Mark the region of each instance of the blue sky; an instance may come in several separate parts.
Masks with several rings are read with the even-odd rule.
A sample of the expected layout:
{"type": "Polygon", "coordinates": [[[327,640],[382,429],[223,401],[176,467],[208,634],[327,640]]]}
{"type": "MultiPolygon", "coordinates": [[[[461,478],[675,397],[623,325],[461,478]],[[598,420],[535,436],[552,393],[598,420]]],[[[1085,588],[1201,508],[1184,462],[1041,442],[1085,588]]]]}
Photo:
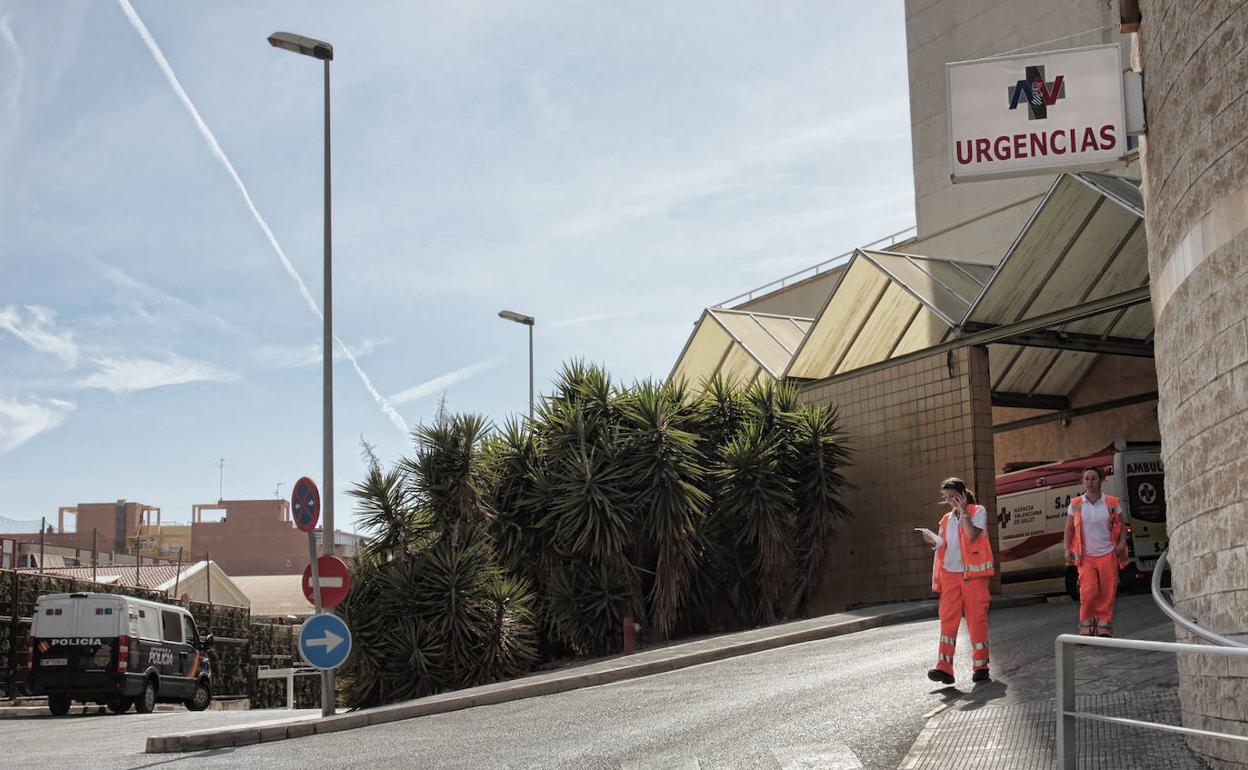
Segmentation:
{"type": "Polygon", "coordinates": [[[622,380],[666,376],[702,307],[914,223],[903,9],[898,3],[260,2],[131,2],[135,18],[113,0],[0,1],[0,518],[35,520],[62,505],[127,498],[162,507],[165,519],[189,520],[191,504],[215,501],[222,457],[225,499],[269,497],[302,475],[320,476],[320,321],[297,286],[296,273],[318,305],[321,294],[321,74],[319,62],[273,49],[264,38],[283,29],[333,42],[334,327],[377,393],[345,358],[335,366],[337,519],[349,528],[352,503],[343,493],[362,474],[361,436],[389,463],[411,448],[400,427],[430,420],[443,393],[451,410],[481,412],[497,422],[527,409],[526,329],[495,316],[504,307],[535,315],[538,391],[570,357],[600,362],[622,380]],[[144,26],[204,124],[198,126],[138,29],[144,26]],[[269,241],[221,158],[227,158],[275,238],[269,241]]]}

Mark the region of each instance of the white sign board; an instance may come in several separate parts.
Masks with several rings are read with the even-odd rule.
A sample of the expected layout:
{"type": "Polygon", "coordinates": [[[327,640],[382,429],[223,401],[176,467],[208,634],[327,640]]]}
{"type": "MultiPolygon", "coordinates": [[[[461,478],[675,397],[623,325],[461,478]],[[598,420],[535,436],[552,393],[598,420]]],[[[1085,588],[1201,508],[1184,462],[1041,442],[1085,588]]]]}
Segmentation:
{"type": "Polygon", "coordinates": [[[1125,161],[1127,150],[1121,52],[1117,43],[1092,47],[946,64],[951,172],[953,182],[1036,174],[1049,174],[1125,161]]]}

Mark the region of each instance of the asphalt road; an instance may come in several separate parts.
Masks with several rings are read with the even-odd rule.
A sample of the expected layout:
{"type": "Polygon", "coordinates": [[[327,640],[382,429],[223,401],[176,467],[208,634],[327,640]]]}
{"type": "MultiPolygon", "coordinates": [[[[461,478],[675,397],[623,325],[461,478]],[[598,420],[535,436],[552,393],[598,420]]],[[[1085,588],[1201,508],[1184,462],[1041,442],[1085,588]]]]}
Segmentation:
{"type": "MultiPolygon", "coordinates": [[[[134,715],[0,720],[0,739],[7,761],[24,768],[256,767],[357,767],[650,769],[665,768],[896,768],[934,708],[970,693],[969,645],[964,632],[959,644],[958,688],[939,688],[924,677],[936,654],[937,622],[924,620],[732,659],[632,681],[367,728],[264,745],[180,755],[141,755],[145,735],[211,727],[209,719],[242,721],[246,712],[134,715]]],[[[1077,627],[1077,606],[1068,604],[1039,605],[994,611],[989,619],[995,683],[977,691],[976,699],[1050,695],[1051,683],[1021,673],[1053,660],[1053,636],[1077,627]],[[1012,675],[1032,689],[1035,693],[1010,692],[1012,675]]],[[[1128,635],[1164,620],[1146,595],[1121,598],[1115,630],[1128,635]]]]}

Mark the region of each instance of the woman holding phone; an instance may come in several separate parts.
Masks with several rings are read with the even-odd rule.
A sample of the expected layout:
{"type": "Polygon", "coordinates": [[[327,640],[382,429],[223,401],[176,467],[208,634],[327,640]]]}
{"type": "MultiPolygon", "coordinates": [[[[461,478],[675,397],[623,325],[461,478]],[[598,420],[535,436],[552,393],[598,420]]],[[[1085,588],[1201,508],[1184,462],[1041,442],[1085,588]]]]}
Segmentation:
{"type": "Polygon", "coordinates": [[[979,504],[962,479],[950,478],[941,483],[942,498],[951,508],[940,520],[938,535],[927,530],[919,530],[927,542],[935,547],[932,588],[939,596],[940,639],[936,666],[928,672],[928,679],[948,685],[955,682],[953,666],[957,637],[962,617],[966,619],[972,646],[973,682],[989,682],[988,608],[990,603],[989,578],[994,574],[993,555],[986,529],[987,510],[979,504]]]}

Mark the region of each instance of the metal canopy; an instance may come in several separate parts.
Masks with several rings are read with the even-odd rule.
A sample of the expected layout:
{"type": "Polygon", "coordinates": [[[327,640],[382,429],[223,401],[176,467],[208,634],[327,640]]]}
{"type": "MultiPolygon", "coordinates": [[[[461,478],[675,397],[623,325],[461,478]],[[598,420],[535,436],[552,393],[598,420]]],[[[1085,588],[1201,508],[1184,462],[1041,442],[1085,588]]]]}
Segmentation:
{"type": "Polygon", "coordinates": [[[669,378],[673,381],[684,379],[690,386],[699,387],[716,374],[743,385],[765,378],[779,379],[812,324],[813,319],[716,308],[704,311],[672,371],[669,378]]]}
{"type": "MultiPolygon", "coordinates": [[[[1143,203],[1137,182],[1123,177],[1091,172],[1061,175],[1054,183],[993,274],[960,326],[966,332],[1007,325],[1149,285],[1147,251],[1142,217],[1143,203]]],[[[1009,339],[1010,344],[992,345],[989,352],[993,391],[1030,395],[1067,396],[1076,389],[1101,354],[1151,356],[1153,324],[1150,306],[1139,304],[1009,339]]]]}
{"type": "Polygon", "coordinates": [[[981,293],[993,270],[991,266],[892,252],[859,250],[853,255],[785,374],[800,379],[823,379],[930,347],[943,341],[981,293]]]}
{"type": "Polygon", "coordinates": [[[1100,172],[1059,175],[997,267],[889,251],[858,249],[847,262],[815,320],[718,309],[705,310],[671,374],[698,385],[715,372],[748,382],[767,376],[811,380],[839,379],[967,345],[988,345],[994,393],[999,404],[1052,409],[1066,404],[1101,355],[1151,356],[1153,331],[1140,182],[1100,172]]]}

